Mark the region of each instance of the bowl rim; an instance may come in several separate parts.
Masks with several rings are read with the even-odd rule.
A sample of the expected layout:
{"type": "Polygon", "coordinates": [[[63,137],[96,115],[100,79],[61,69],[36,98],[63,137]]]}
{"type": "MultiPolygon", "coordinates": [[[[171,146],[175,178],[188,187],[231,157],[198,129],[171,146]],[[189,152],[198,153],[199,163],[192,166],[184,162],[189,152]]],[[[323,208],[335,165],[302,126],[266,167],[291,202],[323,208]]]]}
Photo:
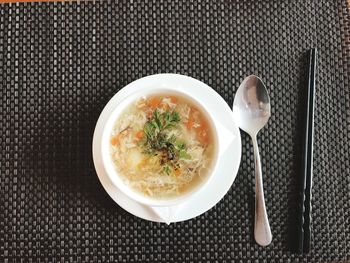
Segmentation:
{"type": "MultiPolygon", "coordinates": [[[[217,169],[219,157],[220,147],[218,136],[217,126],[212,114],[204,104],[193,95],[190,91],[185,90],[177,90],[176,86],[170,87],[162,87],[158,86],[150,88],[148,87],[140,90],[136,90],[122,99],[115,107],[109,116],[103,128],[101,147],[102,163],[106,171],[107,175],[113,184],[128,197],[142,204],[150,206],[172,206],[177,205],[188,200],[203,189],[210,181],[217,169]],[[139,98],[155,94],[165,94],[163,93],[174,94],[178,94],[179,96],[183,96],[191,101],[195,106],[199,106],[201,111],[205,114],[211,126],[216,147],[211,169],[203,181],[188,192],[175,198],[163,199],[150,198],[143,195],[132,189],[125,184],[114,166],[110,151],[110,138],[113,127],[120,114],[122,114],[128,106],[139,98]]],[[[127,85],[117,92],[120,93],[129,86],[140,85],[136,82],[142,79],[141,78],[127,85]]]]}

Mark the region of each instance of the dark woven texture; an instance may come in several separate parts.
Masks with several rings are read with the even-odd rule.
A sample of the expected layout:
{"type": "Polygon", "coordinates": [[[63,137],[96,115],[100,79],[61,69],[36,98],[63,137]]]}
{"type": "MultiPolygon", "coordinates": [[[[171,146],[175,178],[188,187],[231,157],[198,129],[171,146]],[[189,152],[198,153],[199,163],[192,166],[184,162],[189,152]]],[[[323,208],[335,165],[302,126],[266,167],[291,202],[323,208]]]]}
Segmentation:
{"type": "Polygon", "coordinates": [[[350,4],[345,1],[279,1],[152,1],[129,1],[86,3],[43,3],[0,5],[0,262],[286,262],[350,262],[350,96],[350,4]],[[263,248],[256,245],[253,238],[254,181],[253,176],[254,167],[251,144],[247,135],[242,135],[243,148],[241,166],[235,182],[228,194],[211,210],[197,218],[168,226],[136,218],[116,205],[105,192],[98,180],[92,163],[91,144],[94,126],[101,111],[109,99],[126,84],[140,77],[161,72],[174,72],[188,75],[203,81],[219,92],[231,106],[236,89],[245,76],[255,72],[265,80],[272,99],[272,118],[259,137],[262,158],[267,207],[274,239],[269,247],[263,248]],[[301,89],[305,87],[306,60],[305,51],[314,46],[319,47],[319,62],[316,97],[313,208],[313,248],[309,255],[299,256],[291,252],[295,220],[298,151],[299,145],[301,89]]]}

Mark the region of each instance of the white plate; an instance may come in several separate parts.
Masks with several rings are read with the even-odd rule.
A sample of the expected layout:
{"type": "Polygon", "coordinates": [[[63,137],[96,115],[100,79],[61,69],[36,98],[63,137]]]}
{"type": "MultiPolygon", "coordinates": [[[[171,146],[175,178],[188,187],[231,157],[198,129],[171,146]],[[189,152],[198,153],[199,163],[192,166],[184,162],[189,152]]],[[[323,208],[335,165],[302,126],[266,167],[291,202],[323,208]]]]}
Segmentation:
{"type": "Polygon", "coordinates": [[[109,116],[117,104],[128,96],[147,87],[157,87],[189,93],[204,104],[212,114],[215,120],[232,133],[234,138],[219,159],[217,172],[213,176],[209,183],[189,201],[178,206],[175,213],[172,218],[172,222],[184,221],[200,215],[210,209],[223,198],[231,186],[237,174],[240,162],[241,154],[241,141],[239,129],[235,123],[231,109],[220,95],[207,85],[200,81],[187,76],[175,74],[156,74],[139,79],[127,85],[111,98],[103,110],[96,124],[93,140],[93,158],[96,171],[101,183],[106,191],[117,204],[130,213],[144,219],[157,222],[164,222],[153,209],[132,200],[125,195],[116,187],[112,183],[108,177],[102,163],[101,153],[101,143],[102,131],[109,116]]]}

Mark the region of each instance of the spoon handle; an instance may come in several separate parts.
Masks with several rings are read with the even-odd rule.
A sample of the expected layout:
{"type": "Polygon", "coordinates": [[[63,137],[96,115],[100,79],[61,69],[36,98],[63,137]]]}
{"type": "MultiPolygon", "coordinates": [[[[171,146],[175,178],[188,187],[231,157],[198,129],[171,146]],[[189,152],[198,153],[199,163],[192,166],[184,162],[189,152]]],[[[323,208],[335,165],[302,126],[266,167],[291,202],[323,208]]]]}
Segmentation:
{"type": "Polygon", "coordinates": [[[254,150],[255,168],[255,220],[254,233],[255,239],[258,244],[262,246],[266,246],[270,244],[272,240],[272,236],[267,214],[265,205],[262,175],[261,164],[258,146],[256,136],[252,136],[253,146],[254,150]]]}

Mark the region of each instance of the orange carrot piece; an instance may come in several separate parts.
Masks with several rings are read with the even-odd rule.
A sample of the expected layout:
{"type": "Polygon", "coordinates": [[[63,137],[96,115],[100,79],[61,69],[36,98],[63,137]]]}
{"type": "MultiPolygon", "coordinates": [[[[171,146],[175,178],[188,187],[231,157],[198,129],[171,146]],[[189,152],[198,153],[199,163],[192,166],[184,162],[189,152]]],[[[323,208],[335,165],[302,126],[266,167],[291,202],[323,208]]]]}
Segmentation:
{"type": "Polygon", "coordinates": [[[112,137],[111,140],[111,144],[114,146],[118,144],[119,144],[120,138],[120,136],[118,135],[116,135],[112,137]]]}
{"type": "Polygon", "coordinates": [[[181,175],[182,173],[183,172],[179,169],[174,169],[174,174],[176,177],[181,175]]]}
{"type": "Polygon", "coordinates": [[[141,140],[144,135],[144,133],[141,129],[140,131],[136,132],[135,137],[135,142],[137,142],[141,140]]]}
{"type": "Polygon", "coordinates": [[[153,109],[157,108],[160,104],[161,102],[160,98],[158,97],[151,97],[148,101],[148,105],[153,109]]]}

